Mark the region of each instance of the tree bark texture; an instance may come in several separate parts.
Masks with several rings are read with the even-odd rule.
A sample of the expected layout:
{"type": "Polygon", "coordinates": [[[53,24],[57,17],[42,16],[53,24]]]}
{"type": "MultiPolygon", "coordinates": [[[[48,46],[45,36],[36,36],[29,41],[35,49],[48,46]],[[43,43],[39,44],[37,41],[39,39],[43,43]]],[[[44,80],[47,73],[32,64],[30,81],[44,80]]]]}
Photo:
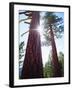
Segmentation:
{"type": "Polygon", "coordinates": [[[52,59],[53,71],[54,74],[53,77],[61,77],[62,75],[61,74],[61,70],[60,65],[58,59],[56,46],[54,38],[53,30],[52,29],[52,25],[50,25],[50,31],[51,39],[52,51],[52,59]]]}
{"type": "Polygon", "coordinates": [[[32,20],[30,26],[29,35],[27,45],[25,57],[24,61],[21,75],[21,79],[25,79],[38,78],[43,78],[43,67],[42,60],[41,45],[40,35],[37,31],[37,29],[36,31],[38,24],[39,26],[40,21],[40,17],[39,12],[33,12],[32,16],[32,20]]]}

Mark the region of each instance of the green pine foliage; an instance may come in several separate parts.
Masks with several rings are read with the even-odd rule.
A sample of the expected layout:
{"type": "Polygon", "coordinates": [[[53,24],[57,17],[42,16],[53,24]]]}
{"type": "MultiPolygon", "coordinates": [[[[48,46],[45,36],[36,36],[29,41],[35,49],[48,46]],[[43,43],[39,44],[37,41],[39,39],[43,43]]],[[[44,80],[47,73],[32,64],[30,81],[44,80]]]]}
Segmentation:
{"type": "Polygon", "coordinates": [[[46,40],[44,43],[46,43],[42,45],[49,46],[51,45],[51,36],[50,31],[51,33],[50,27],[51,25],[53,33],[55,38],[57,38],[57,39],[62,37],[62,36],[64,32],[64,25],[63,18],[61,17],[59,17],[55,14],[57,13],[51,12],[46,12],[43,18],[44,23],[43,21],[44,30],[43,34],[46,40]]]}
{"type": "MultiPolygon", "coordinates": [[[[46,63],[44,69],[43,67],[44,74],[44,78],[49,78],[53,77],[53,69],[51,61],[51,56],[49,54],[48,61],[46,63]]],[[[58,57],[61,68],[62,78],[64,75],[64,54],[61,52],[59,52],[59,56],[58,57]]]]}

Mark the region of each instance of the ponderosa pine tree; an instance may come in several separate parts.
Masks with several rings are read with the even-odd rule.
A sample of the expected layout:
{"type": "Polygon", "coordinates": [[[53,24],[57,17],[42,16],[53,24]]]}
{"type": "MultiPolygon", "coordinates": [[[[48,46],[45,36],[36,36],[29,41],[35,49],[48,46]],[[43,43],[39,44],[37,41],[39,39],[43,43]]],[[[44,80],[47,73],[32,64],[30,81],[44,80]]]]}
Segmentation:
{"type": "Polygon", "coordinates": [[[46,12],[44,18],[43,17],[44,21],[44,37],[45,35],[46,43],[47,45],[51,45],[52,49],[52,58],[53,72],[54,73],[53,77],[61,77],[61,70],[60,65],[58,59],[57,50],[55,41],[54,37],[56,36],[56,38],[61,38],[63,31],[64,31],[63,20],[62,18],[57,16],[54,12],[46,12]]]}

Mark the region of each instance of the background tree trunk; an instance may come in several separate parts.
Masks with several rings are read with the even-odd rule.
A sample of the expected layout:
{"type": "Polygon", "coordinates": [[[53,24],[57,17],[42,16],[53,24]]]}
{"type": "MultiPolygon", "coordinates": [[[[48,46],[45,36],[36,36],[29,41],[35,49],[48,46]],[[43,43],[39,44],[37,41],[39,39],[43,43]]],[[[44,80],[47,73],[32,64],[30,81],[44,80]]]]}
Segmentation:
{"type": "Polygon", "coordinates": [[[52,60],[53,70],[54,74],[53,77],[61,77],[61,72],[60,65],[58,59],[56,46],[54,38],[53,29],[52,31],[52,26],[50,24],[50,31],[51,39],[52,51],[52,60]]]}
{"type": "Polygon", "coordinates": [[[32,16],[32,20],[30,26],[29,34],[27,46],[26,51],[25,57],[24,61],[21,75],[21,79],[37,78],[42,78],[43,76],[43,67],[42,60],[41,45],[40,35],[37,31],[37,29],[36,31],[38,24],[39,26],[40,21],[40,17],[39,12],[33,12],[32,16]]]}

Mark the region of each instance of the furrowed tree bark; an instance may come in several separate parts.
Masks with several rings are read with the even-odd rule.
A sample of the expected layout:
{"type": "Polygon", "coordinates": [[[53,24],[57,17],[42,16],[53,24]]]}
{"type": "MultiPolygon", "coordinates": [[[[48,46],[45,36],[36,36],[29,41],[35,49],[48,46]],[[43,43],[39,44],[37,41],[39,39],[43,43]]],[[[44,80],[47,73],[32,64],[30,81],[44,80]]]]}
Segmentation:
{"type": "Polygon", "coordinates": [[[39,26],[40,21],[40,17],[39,12],[35,11],[37,12],[33,12],[32,15],[32,20],[30,26],[29,34],[27,46],[26,51],[25,57],[24,61],[21,75],[21,79],[25,79],[38,78],[43,78],[43,67],[42,60],[41,45],[40,35],[37,31],[37,29],[36,31],[38,24],[39,26]]]}
{"type": "Polygon", "coordinates": [[[53,30],[52,29],[52,25],[50,25],[50,31],[51,39],[52,51],[52,59],[53,71],[54,74],[53,77],[61,77],[62,75],[61,74],[61,70],[60,65],[58,59],[56,46],[54,38],[53,30]]]}

